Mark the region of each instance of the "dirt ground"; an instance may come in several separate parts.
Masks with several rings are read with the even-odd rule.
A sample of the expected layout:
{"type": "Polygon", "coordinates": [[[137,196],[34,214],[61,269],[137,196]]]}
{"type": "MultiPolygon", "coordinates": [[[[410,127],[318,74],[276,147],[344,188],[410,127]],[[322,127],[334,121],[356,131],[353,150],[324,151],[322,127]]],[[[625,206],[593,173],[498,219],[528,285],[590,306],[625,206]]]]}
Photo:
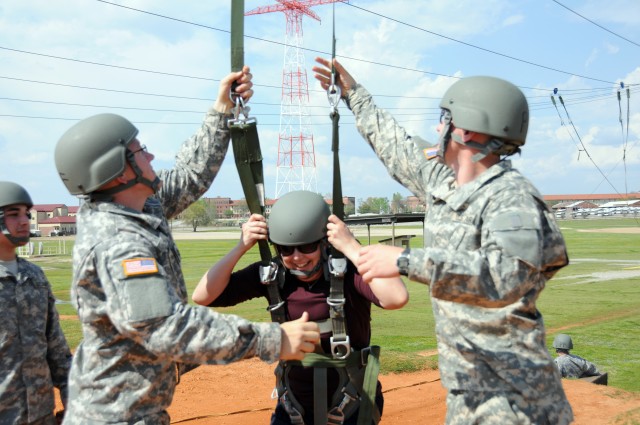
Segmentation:
{"type": "MultiPolygon", "coordinates": [[[[169,409],[172,424],[199,425],[243,425],[268,424],[276,402],[271,397],[274,383],[273,366],[254,359],[223,366],[202,366],[184,375],[176,390],[173,402],[169,409]]],[[[379,379],[382,383],[385,400],[383,416],[380,425],[433,424],[443,424],[446,412],[445,399],[446,395],[437,370],[426,370],[414,373],[381,375],[379,379]]],[[[640,394],[628,392],[611,387],[593,384],[577,380],[563,380],[563,385],[574,412],[574,425],[632,425],[640,423],[640,394]]],[[[56,399],[56,411],[61,408],[60,399],[56,399]]]]}
{"type": "MultiPolygon", "coordinates": [[[[177,388],[173,403],[169,411],[173,424],[222,425],[268,424],[275,401],[271,399],[274,382],[273,367],[258,360],[248,360],[224,366],[202,366],[186,374],[177,388]]],[[[429,370],[416,373],[381,375],[380,380],[383,386],[385,405],[381,425],[428,424],[443,424],[445,416],[445,391],[441,385],[438,370],[429,370]]],[[[563,380],[563,385],[574,411],[575,424],[595,425],[604,424],[631,424],[640,423],[640,394],[631,393],[609,387],[576,380],[563,380]]]]}
{"type": "MultiPolygon", "coordinates": [[[[271,399],[274,383],[273,366],[256,360],[247,360],[224,366],[202,366],[186,374],[177,388],[173,403],[169,411],[173,424],[206,425],[232,425],[267,424],[276,401],[271,399]]],[[[427,370],[415,373],[380,375],[385,399],[385,405],[381,425],[428,424],[443,424],[446,412],[445,399],[446,395],[437,370],[427,370]]],[[[605,425],[640,424],[640,394],[628,392],[607,386],[597,385],[577,380],[563,380],[563,385],[574,412],[576,425],[605,425]]],[[[211,234],[204,233],[196,234],[188,232],[173,235],[177,239],[212,238],[211,234]]],[[[603,232],[635,233],[637,229],[599,229],[591,231],[603,232]]],[[[237,239],[240,232],[232,231],[224,235],[219,234],[214,238],[237,239]]],[[[368,234],[367,228],[356,228],[354,232],[358,238],[368,234]]],[[[411,232],[398,226],[395,232],[397,236],[411,232]]],[[[372,226],[371,235],[378,236],[379,231],[372,226]]]]}
{"type": "MultiPolygon", "coordinates": [[[[202,366],[184,375],[176,390],[173,402],[169,410],[173,424],[200,425],[241,425],[268,424],[275,402],[271,397],[275,380],[273,373],[273,366],[254,359],[223,366],[202,366]]],[[[430,424],[443,424],[446,412],[445,399],[446,394],[441,384],[438,370],[426,370],[414,373],[381,375],[385,404],[381,425],[430,424]]],[[[607,386],[597,385],[577,380],[563,380],[563,385],[573,409],[576,425],[625,425],[640,424],[640,394],[628,392],[607,386]]],[[[204,232],[174,232],[175,239],[235,239],[240,236],[237,230],[214,235],[204,232]]],[[[358,229],[354,232],[358,236],[366,235],[366,230],[358,229]]],[[[395,235],[405,234],[400,228],[395,235]]],[[[603,229],[597,231],[612,231],[603,229]]]]}

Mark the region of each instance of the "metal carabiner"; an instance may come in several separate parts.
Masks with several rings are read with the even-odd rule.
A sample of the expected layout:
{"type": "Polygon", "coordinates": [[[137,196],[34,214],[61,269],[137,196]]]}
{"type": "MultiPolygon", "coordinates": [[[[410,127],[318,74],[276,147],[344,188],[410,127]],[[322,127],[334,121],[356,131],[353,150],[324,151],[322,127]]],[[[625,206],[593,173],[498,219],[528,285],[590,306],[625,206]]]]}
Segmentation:
{"type": "MultiPolygon", "coordinates": [[[[332,82],[327,89],[327,94],[328,100],[332,110],[335,111],[340,100],[341,96],[341,90],[339,86],[332,82]]],[[[334,76],[332,73],[332,81],[334,81],[334,76]]]]}
{"type": "Polygon", "coordinates": [[[235,88],[232,84],[229,94],[229,98],[234,105],[236,105],[232,108],[233,116],[233,122],[244,122],[248,120],[248,115],[251,108],[245,104],[244,100],[240,94],[236,93],[234,89],[235,88]],[[241,112],[244,118],[240,118],[241,112]]]}

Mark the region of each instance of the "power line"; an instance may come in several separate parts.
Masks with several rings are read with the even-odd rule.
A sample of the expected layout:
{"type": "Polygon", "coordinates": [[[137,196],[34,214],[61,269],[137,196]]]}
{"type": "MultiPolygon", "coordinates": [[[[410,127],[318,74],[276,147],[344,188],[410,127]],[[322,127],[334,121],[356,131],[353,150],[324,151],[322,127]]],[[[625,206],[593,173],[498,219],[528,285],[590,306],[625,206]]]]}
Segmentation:
{"type": "Polygon", "coordinates": [[[350,3],[344,3],[350,6],[367,12],[380,17],[387,19],[405,26],[443,38],[460,44],[487,52],[496,55],[530,65],[568,75],[580,77],[586,79],[612,84],[616,83],[604,80],[586,76],[539,64],[502,53],[459,40],[413,25],[372,11],[355,5],[350,3]]]}
{"type": "MultiPolygon", "coordinates": [[[[108,109],[118,109],[142,111],[155,112],[187,113],[202,114],[203,110],[189,110],[167,109],[137,107],[133,107],[117,105],[109,105],[87,104],[29,99],[24,99],[5,97],[0,97],[0,100],[6,100],[20,102],[48,104],[62,106],[71,106],[108,109]]],[[[396,113],[393,115],[402,116],[427,116],[440,117],[440,107],[437,108],[419,108],[424,109],[438,110],[436,112],[400,113],[396,113]]],[[[251,105],[262,105],[280,107],[280,103],[268,103],[252,102],[251,105]]],[[[261,116],[279,116],[281,113],[260,113],[261,116]]],[[[326,105],[309,105],[309,107],[326,109],[326,105]]],[[[317,117],[324,117],[328,114],[311,114],[308,116],[317,117]]],[[[418,108],[395,108],[393,109],[414,110],[418,108]]]]}
{"type": "MultiPolygon", "coordinates": [[[[20,81],[28,83],[49,85],[88,90],[120,93],[125,94],[166,98],[174,98],[190,100],[212,102],[214,99],[182,96],[167,94],[119,90],[106,88],[74,85],[47,81],[33,80],[0,75],[0,79],[7,79],[15,81],[20,81]]],[[[0,99],[15,101],[39,103],[73,106],[94,107],[119,109],[139,110],[161,112],[192,113],[202,113],[202,111],[179,110],[123,106],[117,105],[99,105],[72,103],[57,101],[49,101],[33,99],[22,99],[7,97],[0,97],[0,99]]],[[[613,94],[610,92],[604,94],[584,96],[579,93],[565,101],[568,104],[588,103],[605,100],[613,94]]],[[[440,106],[432,107],[383,107],[383,109],[390,110],[405,110],[436,111],[428,114],[435,117],[439,115],[440,106]]],[[[531,110],[549,109],[547,102],[530,102],[529,106],[531,110]]],[[[280,103],[259,102],[252,100],[252,105],[271,106],[280,106],[280,103]]],[[[420,99],[433,100],[438,98],[414,96],[413,99],[420,99]]],[[[325,109],[327,105],[309,105],[310,108],[320,108],[325,109]]],[[[410,114],[394,113],[394,115],[420,115],[418,114],[410,114]]],[[[634,93],[640,89],[634,89],[634,93]]],[[[390,97],[399,97],[397,96],[387,96],[390,97]]]]}
{"type": "MultiPolygon", "coordinates": [[[[579,77],[593,81],[597,81],[609,84],[616,84],[613,82],[604,80],[578,74],[539,64],[498,52],[440,34],[415,25],[410,24],[350,3],[341,3],[360,10],[414,29],[424,32],[461,44],[489,53],[527,64],[567,75],[579,77]]],[[[168,16],[114,3],[104,0],[96,0],[98,1],[107,4],[158,17],[210,29],[217,31],[229,33],[229,31],[168,16]]],[[[371,64],[427,74],[459,79],[459,77],[420,70],[392,65],[363,59],[344,56],[337,56],[339,57],[371,64]]],[[[280,45],[283,45],[283,43],[245,35],[244,37],[280,45]]],[[[300,50],[327,55],[330,53],[301,47],[300,50]]]]}
{"type": "Polygon", "coordinates": [[[637,43],[614,32],[605,27],[586,17],[556,0],[551,0],[560,6],[591,23],[596,26],[608,32],[613,35],[639,47],[640,47],[640,44],[637,43]]]}

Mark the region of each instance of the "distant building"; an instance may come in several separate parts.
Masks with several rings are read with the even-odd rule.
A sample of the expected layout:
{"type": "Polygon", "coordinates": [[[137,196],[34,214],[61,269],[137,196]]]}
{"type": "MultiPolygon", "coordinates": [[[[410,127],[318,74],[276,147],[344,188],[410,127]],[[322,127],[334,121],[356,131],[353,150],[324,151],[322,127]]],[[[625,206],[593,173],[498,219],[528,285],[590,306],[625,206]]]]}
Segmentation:
{"type": "Polygon", "coordinates": [[[551,206],[564,202],[576,202],[580,201],[593,203],[597,206],[600,206],[606,202],[631,200],[636,201],[640,201],[640,193],[636,192],[627,195],[617,194],[581,194],[559,195],[543,195],[544,201],[551,206]]]}
{"type": "Polygon", "coordinates": [[[43,236],[71,235],[76,233],[76,220],[75,215],[77,212],[78,207],[68,207],[64,204],[36,204],[30,210],[32,215],[30,225],[31,234],[39,234],[43,236]],[[73,215],[68,214],[71,209],[73,215]]]}

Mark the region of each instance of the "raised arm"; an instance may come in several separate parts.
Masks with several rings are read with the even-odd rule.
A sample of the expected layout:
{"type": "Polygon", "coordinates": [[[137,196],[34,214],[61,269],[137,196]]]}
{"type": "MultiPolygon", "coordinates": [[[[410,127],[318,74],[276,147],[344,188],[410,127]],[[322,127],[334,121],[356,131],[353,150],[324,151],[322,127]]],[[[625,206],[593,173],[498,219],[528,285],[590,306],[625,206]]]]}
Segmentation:
{"type": "MultiPolygon", "coordinates": [[[[314,66],[312,69],[315,74],[314,77],[320,82],[321,86],[324,90],[328,89],[331,82],[331,61],[327,59],[319,57],[316,57],[315,61],[322,66],[314,66]]],[[[337,83],[341,90],[342,97],[346,97],[346,93],[357,85],[355,80],[338,61],[336,58],[332,61],[338,74],[337,83]]]]}
{"type": "Polygon", "coordinates": [[[166,218],[172,218],[178,215],[204,194],[210,187],[218,173],[228,150],[230,136],[227,121],[232,116],[231,111],[233,104],[229,98],[230,88],[234,81],[239,84],[235,90],[247,103],[253,94],[250,69],[246,65],[242,71],[232,72],[220,81],[218,93],[215,103],[207,112],[200,128],[188,139],[181,146],[176,155],[174,167],[168,170],[159,170],[158,177],[164,182],[157,196],[161,202],[166,218]]]}
{"type": "Polygon", "coordinates": [[[253,214],[246,223],[243,224],[241,237],[236,246],[219,261],[210,268],[203,276],[192,294],[193,301],[201,305],[209,305],[222,293],[227,286],[234,268],[242,256],[254,246],[258,240],[267,240],[267,224],[264,217],[258,214],[253,214]]]}
{"type": "MultiPolygon", "coordinates": [[[[398,309],[406,305],[409,299],[409,295],[402,279],[398,276],[381,278],[373,278],[368,282],[372,291],[379,301],[381,306],[385,309],[398,309]]],[[[344,254],[354,265],[358,263],[361,246],[355,238],[344,222],[334,215],[330,215],[327,227],[327,234],[329,243],[344,254]]]]}

